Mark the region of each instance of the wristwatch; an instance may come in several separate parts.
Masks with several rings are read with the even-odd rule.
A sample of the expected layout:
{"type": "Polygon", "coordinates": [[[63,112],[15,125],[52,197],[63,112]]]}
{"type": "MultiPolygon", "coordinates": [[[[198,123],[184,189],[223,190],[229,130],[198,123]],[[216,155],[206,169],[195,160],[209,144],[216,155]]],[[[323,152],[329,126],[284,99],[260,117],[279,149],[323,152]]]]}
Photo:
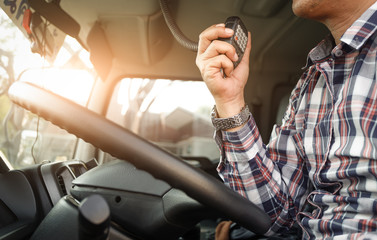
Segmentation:
{"type": "Polygon", "coordinates": [[[218,118],[217,110],[215,105],[212,110],[211,117],[212,123],[216,130],[226,130],[238,127],[242,125],[249,120],[250,113],[249,109],[247,105],[244,106],[238,114],[228,118],[218,118]]]}

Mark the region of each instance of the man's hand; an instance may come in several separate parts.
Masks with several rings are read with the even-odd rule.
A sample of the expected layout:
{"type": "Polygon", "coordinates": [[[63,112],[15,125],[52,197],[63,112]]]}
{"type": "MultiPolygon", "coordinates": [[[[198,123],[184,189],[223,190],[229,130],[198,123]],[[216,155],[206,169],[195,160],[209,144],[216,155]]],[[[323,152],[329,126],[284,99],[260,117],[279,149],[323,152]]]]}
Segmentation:
{"type": "Polygon", "coordinates": [[[230,117],[238,114],[245,105],[244,94],[244,90],[249,74],[249,58],[251,46],[250,34],[249,32],[248,43],[243,58],[235,70],[233,67],[233,62],[238,58],[234,47],[230,44],[220,40],[216,40],[219,38],[230,38],[234,33],[232,29],[225,28],[225,24],[220,24],[209,27],[200,34],[196,63],[201,73],[202,77],[215,100],[217,110],[219,117],[224,118],[230,117]]]}

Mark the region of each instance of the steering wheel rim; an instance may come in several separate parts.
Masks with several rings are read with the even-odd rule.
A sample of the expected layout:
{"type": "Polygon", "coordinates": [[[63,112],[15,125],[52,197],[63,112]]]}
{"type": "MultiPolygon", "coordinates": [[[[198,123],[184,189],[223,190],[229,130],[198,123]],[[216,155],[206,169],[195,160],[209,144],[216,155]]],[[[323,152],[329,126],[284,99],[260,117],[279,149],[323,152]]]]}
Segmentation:
{"type": "Polygon", "coordinates": [[[245,198],[241,196],[211,176],[200,170],[191,166],[172,154],[143,139],[126,129],[112,122],[104,117],[77,104],[40,87],[30,83],[24,82],[16,82],[10,88],[8,93],[11,101],[47,120],[108,153],[120,159],[125,159],[137,167],[150,173],[155,177],[165,181],[174,187],[183,191],[188,195],[205,205],[210,207],[222,213],[233,221],[238,223],[247,229],[259,234],[265,233],[270,227],[271,221],[268,215],[255,205],[245,198]]]}

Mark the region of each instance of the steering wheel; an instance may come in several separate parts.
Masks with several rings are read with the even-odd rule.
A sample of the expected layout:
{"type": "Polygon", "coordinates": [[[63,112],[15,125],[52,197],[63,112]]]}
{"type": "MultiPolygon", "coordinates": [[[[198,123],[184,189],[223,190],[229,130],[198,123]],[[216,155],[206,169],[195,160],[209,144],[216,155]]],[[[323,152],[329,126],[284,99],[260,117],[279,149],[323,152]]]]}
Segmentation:
{"type": "Polygon", "coordinates": [[[9,97],[13,102],[47,120],[108,153],[120,159],[125,159],[137,167],[150,173],[155,177],[165,181],[174,187],[183,191],[188,195],[203,204],[221,213],[230,219],[255,233],[262,234],[268,230],[271,224],[269,216],[259,208],[248,200],[235,192],[211,176],[200,170],[189,165],[176,156],[143,139],[124,128],[114,123],[102,116],[56,94],[30,83],[22,82],[15,82],[9,90],[9,97]]]}

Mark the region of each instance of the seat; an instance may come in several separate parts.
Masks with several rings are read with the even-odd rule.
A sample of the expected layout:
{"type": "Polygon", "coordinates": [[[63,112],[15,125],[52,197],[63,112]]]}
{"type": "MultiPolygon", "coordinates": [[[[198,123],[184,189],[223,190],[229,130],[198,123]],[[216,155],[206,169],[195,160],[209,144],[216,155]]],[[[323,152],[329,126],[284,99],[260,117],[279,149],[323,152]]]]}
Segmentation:
{"type": "Polygon", "coordinates": [[[23,172],[15,170],[0,174],[0,239],[24,239],[30,236],[34,230],[37,224],[37,209],[35,197],[32,187],[23,172]]]}

